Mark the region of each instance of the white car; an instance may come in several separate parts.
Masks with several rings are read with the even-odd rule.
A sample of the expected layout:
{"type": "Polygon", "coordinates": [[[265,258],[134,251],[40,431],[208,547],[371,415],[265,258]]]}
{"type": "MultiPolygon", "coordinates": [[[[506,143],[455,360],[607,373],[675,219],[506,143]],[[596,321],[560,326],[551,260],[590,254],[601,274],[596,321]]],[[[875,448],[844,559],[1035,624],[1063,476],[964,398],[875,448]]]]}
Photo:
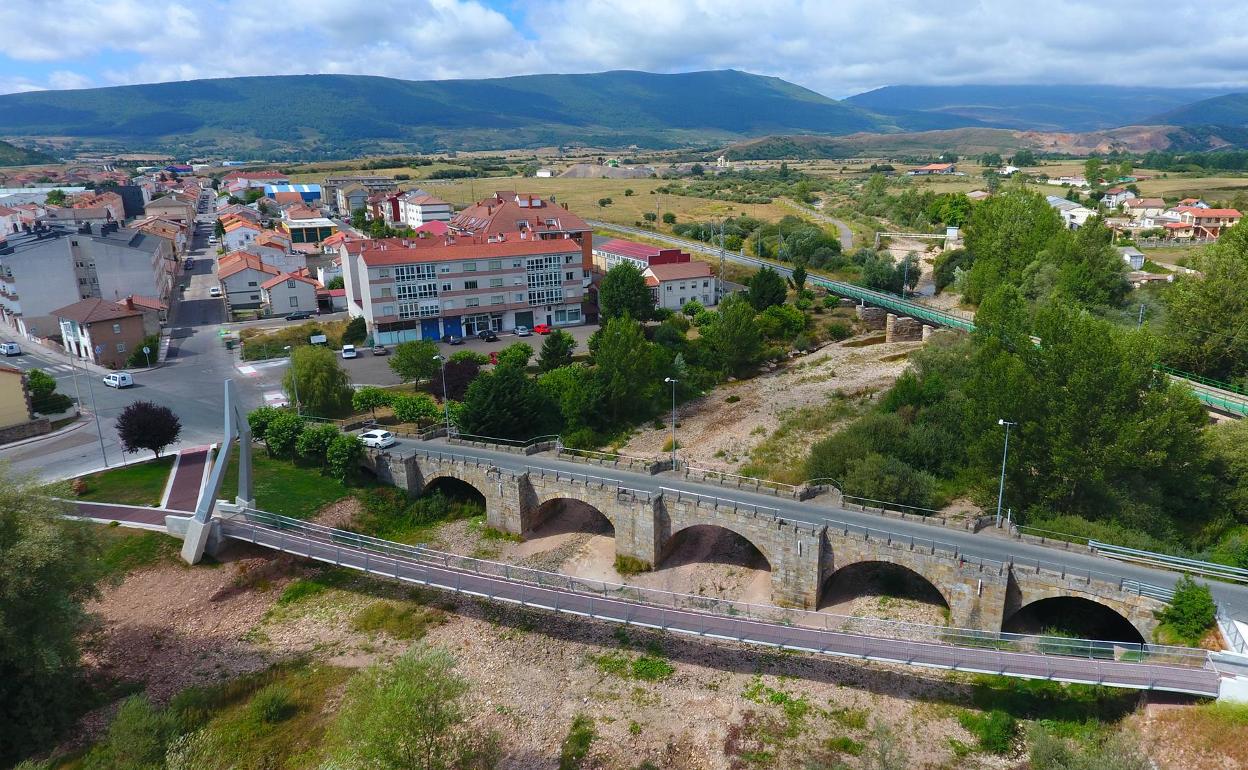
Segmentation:
{"type": "Polygon", "coordinates": [[[516,336],[521,337],[526,337],[531,335],[531,331],[528,327],[524,326],[516,326],[514,332],[516,336]]]}
{"type": "Polygon", "coordinates": [[[342,346],[341,353],[341,357],[344,359],[350,359],[355,358],[359,355],[355,345],[351,344],[346,344],[342,346]]]}
{"type": "Polygon", "coordinates": [[[120,389],[131,386],[135,383],[134,382],[132,375],[127,372],[115,372],[104,376],[103,381],[106,386],[120,389]]]}
{"type": "Polygon", "coordinates": [[[365,447],[381,449],[390,447],[398,443],[395,437],[390,431],[374,429],[362,432],[360,438],[365,447]]]}
{"type": "Polygon", "coordinates": [[[20,347],[17,343],[9,342],[0,343],[0,353],[7,357],[8,356],[21,355],[22,351],[20,347]]]}
{"type": "Polygon", "coordinates": [[[221,298],[222,294],[220,287],[215,286],[210,288],[209,294],[211,298],[221,298]]]}

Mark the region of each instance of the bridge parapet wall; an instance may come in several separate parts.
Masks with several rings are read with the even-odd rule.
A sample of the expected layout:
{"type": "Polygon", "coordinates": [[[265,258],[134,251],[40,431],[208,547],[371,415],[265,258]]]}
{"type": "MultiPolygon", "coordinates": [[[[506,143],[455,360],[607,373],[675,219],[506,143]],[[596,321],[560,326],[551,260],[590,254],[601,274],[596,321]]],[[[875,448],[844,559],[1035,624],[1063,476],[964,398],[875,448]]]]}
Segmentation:
{"type": "Polygon", "coordinates": [[[658,497],[641,490],[633,490],[608,481],[591,477],[580,478],[563,474],[530,472],[520,482],[522,532],[528,532],[540,525],[550,513],[549,502],[562,499],[576,500],[595,508],[609,520],[614,530],[616,554],[638,560],[648,567],[652,567],[657,563],[660,544],[656,538],[655,511],[658,497]]]}

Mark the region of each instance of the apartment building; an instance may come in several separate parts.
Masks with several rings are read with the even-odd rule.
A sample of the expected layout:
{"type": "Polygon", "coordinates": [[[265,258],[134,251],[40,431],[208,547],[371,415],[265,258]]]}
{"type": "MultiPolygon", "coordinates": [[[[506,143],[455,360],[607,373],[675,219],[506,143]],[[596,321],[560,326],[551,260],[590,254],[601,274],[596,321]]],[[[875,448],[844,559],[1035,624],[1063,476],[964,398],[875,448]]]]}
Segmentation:
{"type": "Polygon", "coordinates": [[[453,232],[472,235],[483,238],[495,237],[511,233],[520,233],[534,239],[572,239],[582,247],[582,267],[587,282],[593,265],[592,244],[592,228],[581,218],[556,202],[554,198],[545,198],[537,194],[500,191],[454,215],[449,223],[453,232]]]}
{"type": "Polygon", "coordinates": [[[53,310],[90,298],[99,298],[117,302],[136,293],[167,304],[177,263],[169,241],[137,231],[117,228],[115,224],[99,228],[87,226],[75,230],[40,223],[28,233],[10,234],[0,245],[0,315],[20,334],[33,337],[46,337],[58,334],[59,324],[53,310]]]}
{"type": "Polygon", "coordinates": [[[483,330],[505,331],[543,323],[558,327],[583,323],[582,304],[585,294],[581,244],[572,238],[534,238],[530,232],[516,232],[488,237],[454,236],[345,242],[340,249],[348,308],[351,316],[363,316],[375,342],[392,344],[408,340],[474,335],[483,330]]]}
{"type": "Polygon", "coordinates": [[[419,227],[431,222],[449,222],[453,214],[453,208],[451,204],[429,194],[422,190],[414,190],[402,195],[398,200],[400,221],[413,228],[419,227]]]}
{"type": "Polygon", "coordinates": [[[592,249],[594,268],[603,273],[624,262],[630,263],[640,271],[644,271],[650,266],[663,264],[686,263],[691,262],[691,255],[676,248],[666,248],[617,238],[595,238],[592,249]]]}

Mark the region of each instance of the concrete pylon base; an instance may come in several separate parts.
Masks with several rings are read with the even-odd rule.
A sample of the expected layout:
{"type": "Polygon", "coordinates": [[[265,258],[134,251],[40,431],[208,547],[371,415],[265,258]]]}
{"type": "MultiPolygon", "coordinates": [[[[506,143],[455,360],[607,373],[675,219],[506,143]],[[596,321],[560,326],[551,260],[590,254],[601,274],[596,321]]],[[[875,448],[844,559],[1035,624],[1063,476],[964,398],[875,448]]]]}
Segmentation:
{"type": "Polygon", "coordinates": [[[202,559],[205,552],[215,550],[220,541],[220,528],[218,522],[211,520],[207,522],[200,522],[192,518],[187,521],[181,552],[182,559],[192,565],[199,563],[202,559]]]}

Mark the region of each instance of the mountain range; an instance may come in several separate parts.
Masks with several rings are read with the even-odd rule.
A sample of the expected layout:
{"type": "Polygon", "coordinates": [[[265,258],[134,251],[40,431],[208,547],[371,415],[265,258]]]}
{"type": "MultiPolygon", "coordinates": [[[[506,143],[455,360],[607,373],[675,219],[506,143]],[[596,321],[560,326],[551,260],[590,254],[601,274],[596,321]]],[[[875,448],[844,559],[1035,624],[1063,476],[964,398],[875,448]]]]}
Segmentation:
{"type": "MultiPolygon", "coordinates": [[[[88,89],[18,93],[0,96],[0,137],[27,145],[34,139],[74,147],[163,150],[178,156],[225,152],[244,157],[307,159],[406,151],[493,150],[558,146],[623,147],[712,147],[766,136],[805,135],[829,137],[968,129],[1055,132],[1090,132],[1131,125],[1195,127],[1248,125],[1248,95],[1217,90],[1099,86],[888,86],[838,101],[780,79],[731,70],[669,74],[626,71],[565,75],[536,75],[474,80],[411,81],[369,76],[325,75],[242,77],[88,89]]],[[[1236,143],[1246,132],[1202,130],[1175,135],[1209,137],[1210,147],[1236,143]]]]}

